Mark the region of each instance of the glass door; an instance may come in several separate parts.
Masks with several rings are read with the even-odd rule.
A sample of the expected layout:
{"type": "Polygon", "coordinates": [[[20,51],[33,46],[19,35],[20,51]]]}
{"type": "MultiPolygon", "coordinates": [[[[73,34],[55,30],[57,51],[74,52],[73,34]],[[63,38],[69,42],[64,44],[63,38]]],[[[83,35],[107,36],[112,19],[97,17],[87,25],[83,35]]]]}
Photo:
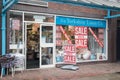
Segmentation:
{"type": "Polygon", "coordinates": [[[55,34],[54,25],[52,24],[41,24],[40,27],[40,66],[41,68],[44,67],[42,68],[47,67],[51,67],[55,66],[55,56],[54,52],[56,51],[54,51],[55,49],[54,41],[55,42],[54,34],[55,36],[54,32],[55,34]]]}
{"type": "Polygon", "coordinates": [[[40,29],[40,23],[26,22],[25,23],[25,47],[26,61],[26,69],[33,69],[41,67],[39,65],[40,59],[39,61],[39,57],[40,51],[39,53],[40,49],[39,51],[40,48],[39,47],[40,41],[39,43],[40,39],[40,31],[39,33],[40,29]]]}

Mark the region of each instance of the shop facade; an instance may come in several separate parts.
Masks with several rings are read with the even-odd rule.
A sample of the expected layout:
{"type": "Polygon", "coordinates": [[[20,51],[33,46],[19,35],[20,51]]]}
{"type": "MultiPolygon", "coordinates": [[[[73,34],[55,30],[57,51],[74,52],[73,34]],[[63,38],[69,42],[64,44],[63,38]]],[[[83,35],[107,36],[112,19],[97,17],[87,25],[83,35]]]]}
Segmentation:
{"type": "Polygon", "coordinates": [[[96,62],[107,61],[109,60],[108,49],[108,20],[103,19],[103,16],[105,16],[107,11],[94,9],[83,7],[73,6],[65,4],[47,3],[47,6],[42,7],[40,6],[27,4],[19,3],[15,5],[14,5],[10,11],[8,11],[7,16],[7,50],[9,50],[9,53],[20,53],[24,55],[25,55],[25,69],[31,69],[40,68],[53,67],[57,64],[72,64],[88,62],[96,62]],[[75,9],[74,11],[72,10],[75,9]]]}

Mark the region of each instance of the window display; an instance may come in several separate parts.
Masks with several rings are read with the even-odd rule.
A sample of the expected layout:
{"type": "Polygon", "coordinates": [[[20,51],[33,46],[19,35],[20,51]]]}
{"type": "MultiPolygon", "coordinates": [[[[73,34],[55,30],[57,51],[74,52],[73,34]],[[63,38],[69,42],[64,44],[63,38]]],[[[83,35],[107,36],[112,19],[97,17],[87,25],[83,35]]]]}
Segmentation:
{"type": "Polygon", "coordinates": [[[63,25],[57,25],[56,28],[56,62],[64,62],[65,58],[66,52],[64,48],[67,45],[73,45],[75,46],[76,60],[77,62],[86,61],[93,61],[102,60],[106,60],[107,58],[105,51],[105,44],[104,46],[105,42],[104,43],[105,39],[105,29],[103,28],[87,27],[83,26],[79,26],[63,25]]]}
{"type": "Polygon", "coordinates": [[[15,12],[10,12],[10,24],[9,28],[10,26],[9,31],[9,45],[10,43],[9,47],[11,50],[10,49],[11,53],[15,53],[19,50],[20,53],[22,53],[23,45],[23,34],[22,30],[23,32],[22,28],[23,30],[22,25],[23,21],[22,20],[22,13],[18,12],[14,13],[15,12]]]}

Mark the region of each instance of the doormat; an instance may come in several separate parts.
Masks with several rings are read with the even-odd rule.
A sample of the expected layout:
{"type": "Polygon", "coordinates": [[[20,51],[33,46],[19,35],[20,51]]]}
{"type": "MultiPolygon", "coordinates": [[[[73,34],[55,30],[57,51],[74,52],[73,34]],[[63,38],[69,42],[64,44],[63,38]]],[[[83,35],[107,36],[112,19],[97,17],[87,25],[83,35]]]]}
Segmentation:
{"type": "Polygon", "coordinates": [[[62,66],[61,69],[66,70],[71,70],[75,71],[79,69],[79,67],[74,65],[64,65],[66,66],[62,66]]]}
{"type": "Polygon", "coordinates": [[[120,74],[120,72],[115,72],[116,74],[120,74]]]}

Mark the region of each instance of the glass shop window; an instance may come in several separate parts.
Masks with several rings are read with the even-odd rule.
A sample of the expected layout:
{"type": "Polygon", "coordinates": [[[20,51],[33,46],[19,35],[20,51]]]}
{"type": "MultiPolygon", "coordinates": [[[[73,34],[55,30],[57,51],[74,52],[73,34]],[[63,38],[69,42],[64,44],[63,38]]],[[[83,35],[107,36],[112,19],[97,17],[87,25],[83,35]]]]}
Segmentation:
{"type": "Polygon", "coordinates": [[[35,14],[25,13],[25,21],[30,21],[43,22],[49,22],[54,23],[54,16],[50,15],[35,14]]]}
{"type": "Polygon", "coordinates": [[[77,62],[88,61],[106,60],[107,58],[105,51],[105,45],[106,47],[105,42],[106,40],[105,36],[106,38],[105,29],[103,28],[96,28],[92,27],[78,26],[73,26],[57,25],[56,30],[56,61],[57,63],[62,62],[64,62],[64,57],[66,50],[65,52],[64,46],[68,45],[72,45],[71,44],[75,46],[76,60],[77,62]]]}
{"type": "Polygon", "coordinates": [[[13,53],[17,52],[18,49],[20,53],[22,53],[23,45],[23,36],[22,23],[23,22],[22,19],[22,13],[16,12],[10,12],[10,20],[9,18],[10,23],[9,28],[9,49],[12,49],[10,51],[13,53]]]}

